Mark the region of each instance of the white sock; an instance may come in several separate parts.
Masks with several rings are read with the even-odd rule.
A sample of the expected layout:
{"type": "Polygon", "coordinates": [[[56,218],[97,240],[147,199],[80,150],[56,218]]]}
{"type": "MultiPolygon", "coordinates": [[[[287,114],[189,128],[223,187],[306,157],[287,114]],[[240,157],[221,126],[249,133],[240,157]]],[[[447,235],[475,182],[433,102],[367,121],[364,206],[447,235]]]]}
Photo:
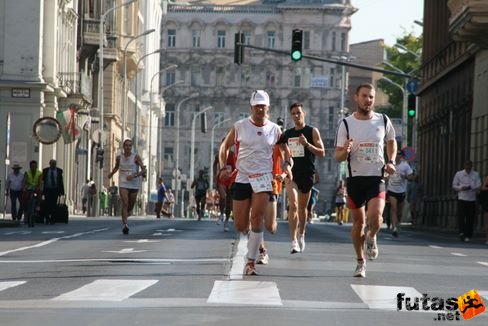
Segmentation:
{"type": "Polygon", "coordinates": [[[248,259],[255,260],[258,255],[259,251],[259,247],[263,239],[263,232],[258,232],[258,233],[251,231],[249,236],[248,243],[248,253],[247,255],[248,259]]]}

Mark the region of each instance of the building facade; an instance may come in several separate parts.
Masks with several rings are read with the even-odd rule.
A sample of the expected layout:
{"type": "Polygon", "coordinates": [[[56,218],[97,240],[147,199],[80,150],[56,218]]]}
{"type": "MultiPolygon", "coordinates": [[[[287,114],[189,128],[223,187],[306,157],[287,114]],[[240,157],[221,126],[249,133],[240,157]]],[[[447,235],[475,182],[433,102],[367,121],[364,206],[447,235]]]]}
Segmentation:
{"type": "Polygon", "coordinates": [[[333,145],[336,127],[340,113],[341,81],[341,67],[335,64],[303,59],[298,62],[291,61],[290,56],[262,50],[246,48],[243,65],[234,64],[234,33],[243,32],[246,44],[267,48],[290,51],[292,30],[303,29],[303,53],[323,58],[334,58],[347,55],[349,50],[348,33],[351,27],[350,17],[355,11],[349,1],[340,0],[288,1],[265,1],[257,3],[222,1],[191,1],[186,5],[169,5],[167,17],[163,20],[162,44],[166,49],[162,56],[164,64],[176,64],[179,68],[164,75],[162,82],[166,85],[182,80],[182,84],[167,90],[164,95],[166,116],[162,121],[161,149],[163,158],[163,174],[168,181],[180,173],[187,177],[198,173],[189,170],[193,166],[196,171],[209,168],[221,140],[233,122],[249,115],[249,95],[256,89],[265,89],[271,96],[270,119],[276,121],[283,117],[286,127],[292,127],[288,109],[292,102],[303,102],[307,115],[307,123],[318,128],[328,150],[325,159],[318,160],[316,164],[320,179],[321,201],[317,209],[322,212],[330,207],[337,180],[338,167],[333,156],[333,145]],[[207,112],[209,130],[215,125],[214,148],[210,148],[212,141],[208,134],[202,134],[199,127],[195,130],[194,163],[190,158],[192,117],[208,106],[214,107],[207,112]],[[179,145],[175,139],[175,130],[179,119],[180,124],[179,145]],[[227,119],[231,119],[229,123],[220,124],[227,119]],[[179,159],[175,157],[179,146],[179,159]]]}
{"type": "MultiPolygon", "coordinates": [[[[431,0],[424,3],[424,39],[422,65],[422,82],[418,93],[420,97],[418,113],[418,156],[420,180],[424,190],[423,205],[423,224],[441,229],[457,229],[457,215],[456,197],[451,185],[455,172],[462,169],[465,160],[470,159],[474,162],[474,168],[483,176],[488,174],[488,105],[485,100],[488,87],[488,77],[487,25],[481,17],[488,16],[488,5],[487,1],[459,0],[431,0]]],[[[478,218],[478,229],[481,224],[478,218]]]]}

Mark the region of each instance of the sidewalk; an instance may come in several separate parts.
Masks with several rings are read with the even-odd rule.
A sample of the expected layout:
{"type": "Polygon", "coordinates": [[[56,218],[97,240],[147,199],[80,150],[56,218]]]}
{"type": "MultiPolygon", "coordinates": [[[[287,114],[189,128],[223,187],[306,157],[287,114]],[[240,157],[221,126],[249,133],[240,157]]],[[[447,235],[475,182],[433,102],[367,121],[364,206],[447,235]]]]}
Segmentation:
{"type": "Polygon", "coordinates": [[[5,218],[1,217],[0,218],[0,228],[5,227],[17,227],[21,225],[22,224],[18,221],[12,221],[10,217],[6,215],[5,218]]]}

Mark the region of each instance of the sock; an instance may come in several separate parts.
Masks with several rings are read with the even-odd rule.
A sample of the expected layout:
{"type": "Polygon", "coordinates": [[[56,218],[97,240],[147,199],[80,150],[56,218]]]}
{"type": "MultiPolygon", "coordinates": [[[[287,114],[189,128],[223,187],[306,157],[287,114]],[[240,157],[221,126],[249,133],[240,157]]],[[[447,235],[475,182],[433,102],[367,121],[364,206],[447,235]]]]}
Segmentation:
{"type": "Polygon", "coordinates": [[[259,251],[259,247],[263,239],[263,232],[258,232],[258,233],[251,231],[249,236],[248,245],[248,251],[247,258],[251,260],[255,260],[258,255],[259,251]]]}

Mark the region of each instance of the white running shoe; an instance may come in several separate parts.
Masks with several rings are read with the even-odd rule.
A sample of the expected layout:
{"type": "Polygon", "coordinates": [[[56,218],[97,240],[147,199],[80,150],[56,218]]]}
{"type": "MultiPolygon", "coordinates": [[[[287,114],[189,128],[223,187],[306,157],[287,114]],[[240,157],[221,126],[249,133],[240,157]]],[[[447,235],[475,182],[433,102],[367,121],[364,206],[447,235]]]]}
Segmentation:
{"type": "Polygon", "coordinates": [[[359,262],[358,260],[357,266],[354,272],[353,276],[356,277],[366,277],[366,264],[363,260],[363,262],[359,262]]]}
{"type": "Polygon", "coordinates": [[[294,240],[293,242],[292,240],[291,253],[292,254],[299,253],[301,252],[300,249],[298,242],[299,241],[294,240]]]}
{"type": "Polygon", "coordinates": [[[305,248],[305,237],[306,236],[302,235],[299,237],[299,241],[300,251],[303,252],[304,252],[305,248]]]}
{"type": "Polygon", "coordinates": [[[269,255],[268,255],[266,250],[262,251],[260,251],[258,258],[256,260],[256,264],[260,264],[267,265],[269,262],[269,255]]]}
{"type": "Polygon", "coordinates": [[[229,231],[228,222],[229,221],[225,221],[224,224],[224,232],[228,232],[229,231]]]}
{"type": "Polygon", "coordinates": [[[379,252],[377,245],[376,236],[376,235],[372,238],[370,238],[367,234],[366,236],[366,255],[369,260],[374,260],[378,258],[379,252]]]}

